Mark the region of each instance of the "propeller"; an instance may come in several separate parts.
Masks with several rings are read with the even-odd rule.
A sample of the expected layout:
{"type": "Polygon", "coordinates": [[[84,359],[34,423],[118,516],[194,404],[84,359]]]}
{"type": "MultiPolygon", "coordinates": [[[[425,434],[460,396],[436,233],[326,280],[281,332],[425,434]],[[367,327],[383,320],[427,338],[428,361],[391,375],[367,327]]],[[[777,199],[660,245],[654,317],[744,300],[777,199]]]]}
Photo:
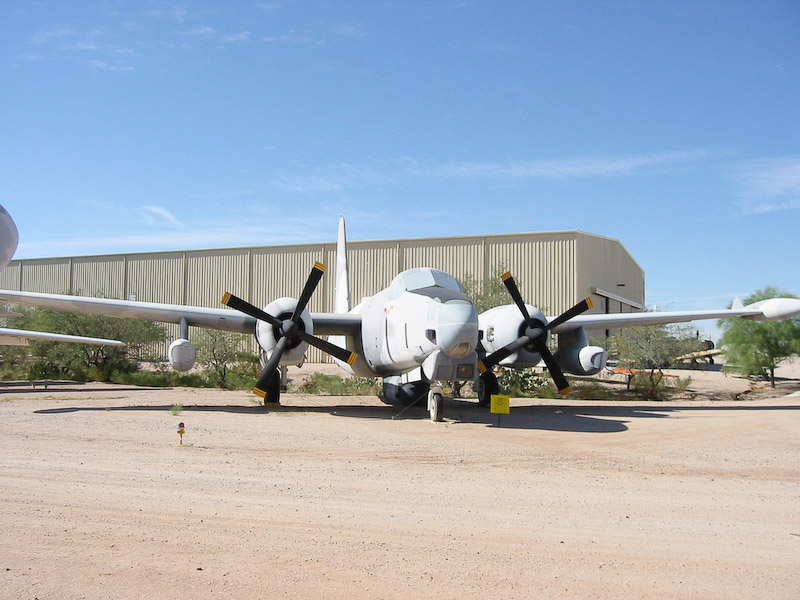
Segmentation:
{"type": "Polygon", "coordinates": [[[592,300],[588,297],[563,313],[548,323],[544,323],[531,317],[524,302],[520,292],[510,271],[500,276],[504,284],[523,316],[527,327],[524,332],[517,340],[494,352],[478,362],[479,372],[484,373],[515,352],[528,345],[532,344],[543,359],[561,395],[566,395],[573,391],[557,362],[547,346],[547,332],[593,307],[592,300]]]}
{"type": "Polygon", "coordinates": [[[282,320],[260,309],[248,302],[226,291],[220,302],[243,313],[272,325],[280,336],[266,365],[262,371],[253,393],[262,398],[266,398],[266,394],[277,375],[277,369],[284,351],[293,344],[305,342],[351,365],[358,359],[357,354],[308,333],[304,330],[301,316],[327,267],[323,263],[316,262],[307,280],[293,313],[289,319],[282,320]]]}

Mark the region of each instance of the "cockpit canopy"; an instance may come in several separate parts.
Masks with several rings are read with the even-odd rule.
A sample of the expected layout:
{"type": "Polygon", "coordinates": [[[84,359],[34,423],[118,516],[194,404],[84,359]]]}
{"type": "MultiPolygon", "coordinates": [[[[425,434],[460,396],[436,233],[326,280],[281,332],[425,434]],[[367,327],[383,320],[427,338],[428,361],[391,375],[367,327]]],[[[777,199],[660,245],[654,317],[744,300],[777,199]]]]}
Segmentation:
{"type": "Polygon", "coordinates": [[[463,289],[457,280],[449,274],[439,270],[430,268],[415,268],[398,273],[389,286],[387,300],[393,300],[399,297],[405,292],[412,292],[434,288],[440,288],[445,297],[463,297],[463,289]],[[458,296],[446,292],[456,292],[458,296]]]}

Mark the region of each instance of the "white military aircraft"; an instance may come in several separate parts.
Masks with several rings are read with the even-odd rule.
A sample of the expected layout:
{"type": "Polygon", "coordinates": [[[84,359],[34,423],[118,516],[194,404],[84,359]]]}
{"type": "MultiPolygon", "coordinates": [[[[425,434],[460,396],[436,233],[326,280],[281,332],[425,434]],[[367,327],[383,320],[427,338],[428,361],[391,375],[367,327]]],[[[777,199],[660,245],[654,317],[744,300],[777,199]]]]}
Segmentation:
{"type": "MultiPolygon", "coordinates": [[[[83,343],[97,345],[106,345],[125,346],[123,342],[98,338],[77,336],[44,332],[4,328],[0,328],[0,345],[12,345],[27,346],[29,340],[83,343]]],[[[0,204],[0,271],[11,261],[18,244],[18,230],[10,214],[0,204]]],[[[0,317],[8,317],[19,316],[12,313],[3,313],[0,317]]]]}
{"type": "Polygon", "coordinates": [[[0,299],[49,309],[136,318],[180,324],[180,336],[168,348],[168,359],[175,370],[188,371],[195,363],[195,350],[188,338],[189,325],[255,334],[264,367],[254,391],[267,404],[278,402],[280,394],[280,366],[302,365],[309,344],[329,353],[346,371],[359,376],[376,376],[383,379],[383,400],[389,403],[412,403],[427,397],[432,420],[441,420],[440,382],[474,381],[481,404],[487,404],[499,385],[491,367],[529,368],[544,361],[562,395],[571,391],[563,372],[579,375],[594,375],[604,367],[607,355],[603,348],[589,345],[586,331],[732,317],[769,321],[800,316],[800,299],[776,298],[732,309],[614,314],[582,314],[593,306],[589,297],[554,319],[524,301],[510,273],[501,277],[514,303],[493,308],[479,314],[454,277],[434,268],[415,268],[398,273],[388,287],[351,308],[344,221],[340,220],[337,253],[335,313],[310,313],[306,306],[327,267],[316,262],[298,299],[281,297],[261,309],[227,291],[221,301],[230,308],[206,308],[167,304],[0,290],[0,299]],[[558,350],[552,354],[548,344],[553,333],[558,337],[558,350]]]}

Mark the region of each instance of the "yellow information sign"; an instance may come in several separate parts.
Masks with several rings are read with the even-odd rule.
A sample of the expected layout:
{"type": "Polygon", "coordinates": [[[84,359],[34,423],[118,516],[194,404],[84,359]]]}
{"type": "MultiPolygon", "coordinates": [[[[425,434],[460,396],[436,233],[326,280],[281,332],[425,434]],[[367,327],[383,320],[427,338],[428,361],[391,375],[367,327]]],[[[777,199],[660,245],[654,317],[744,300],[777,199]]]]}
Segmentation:
{"type": "Polygon", "coordinates": [[[510,414],[510,397],[506,395],[491,395],[491,413],[502,414],[510,414]]]}

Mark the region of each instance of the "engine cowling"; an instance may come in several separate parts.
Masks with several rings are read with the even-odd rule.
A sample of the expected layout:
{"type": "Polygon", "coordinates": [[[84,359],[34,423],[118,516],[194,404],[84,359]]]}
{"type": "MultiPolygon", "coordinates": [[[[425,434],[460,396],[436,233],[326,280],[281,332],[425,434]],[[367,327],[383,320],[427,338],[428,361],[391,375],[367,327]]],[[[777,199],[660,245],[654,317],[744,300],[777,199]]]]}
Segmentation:
{"type": "MultiPolygon", "coordinates": [[[[514,305],[503,305],[487,310],[479,315],[479,328],[483,333],[482,344],[488,355],[515,341],[523,335],[527,326],[518,308],[514,305]]],[[[537,365],[541,360],[540,354],[531,350],[526,346],[502,360],[499,365],[517,368],[528,368],[537,365]]],[[[545,324],[547,320],[544,314],[534,306],[525,304],[529,314],[533,319],[545,324]]],[[[549,341],[549,331],[546,337],[549,341]]]]}
{"type": "Polygon", "coordinates": [[[191,370],[195,363],[196,359],[196,350],[194,346],[188,339],[182,338],[178,338],[172,342],[168,348],[168,360],[172,368],[177,371],[184,372],[191,370]]]}
{"type": "MultiPolygon", "coordinates": [[[[281,336],[279,329],[263,321],[257,321],[255,334],[258,344],[268,357],[272,352],[281,336]]],[[[269,314],[282,321],[290,319],[299,300],[289,297],[281,297],[269,303],[263,310],[269,314]]],[[[302,365],[305,360],[305,354],[308,344],[298,340],[288,345],[281,357],[280,365],[302,365]]],[[[300,315],[301,326],[305,332],[313,335],[313,322],[309,311],[305,308],[300,315]]]]}

